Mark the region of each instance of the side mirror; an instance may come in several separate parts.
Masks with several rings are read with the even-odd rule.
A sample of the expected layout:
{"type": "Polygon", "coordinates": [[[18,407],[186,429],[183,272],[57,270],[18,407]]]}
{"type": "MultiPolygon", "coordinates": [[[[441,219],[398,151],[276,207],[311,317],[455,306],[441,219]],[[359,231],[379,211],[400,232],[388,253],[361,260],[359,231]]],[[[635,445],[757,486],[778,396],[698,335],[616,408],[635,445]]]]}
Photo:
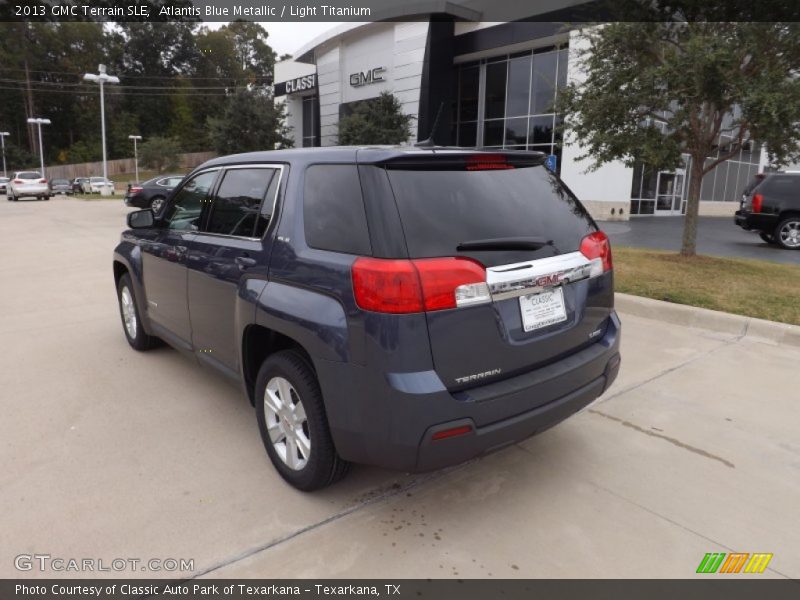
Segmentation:
{"type": "Polygon", "coordinates": [[[132,229],[140,229],[152,227],[154,223],[155,219],[152,209],[144,209],[142,210],[134,211],[127,214],[127,225],[132,229]]]}

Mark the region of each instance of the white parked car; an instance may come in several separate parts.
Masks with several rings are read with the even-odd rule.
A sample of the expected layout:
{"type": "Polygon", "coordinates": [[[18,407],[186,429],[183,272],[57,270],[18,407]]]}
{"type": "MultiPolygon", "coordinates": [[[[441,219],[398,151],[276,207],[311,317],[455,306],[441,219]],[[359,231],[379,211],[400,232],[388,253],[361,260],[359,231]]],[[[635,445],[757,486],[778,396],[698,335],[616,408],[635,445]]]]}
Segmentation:
{"type": "Polygon", "coordinates": [[[102,193],[103,187],[110,187],[112,194],[114,190],[114,182],[101,177],[90,177],[87,182],[83,183],[84,191],[86,193],[102,193]]]}
{"type": "Polygon", "coordinates": [[[15,172],[7,185],[7,199],[10,201],[16,201],[24,197],[33,197],[39,199],[50,200],[51,192],[47,179],[43,177],[38,171],[21,171],[15,172]]]}

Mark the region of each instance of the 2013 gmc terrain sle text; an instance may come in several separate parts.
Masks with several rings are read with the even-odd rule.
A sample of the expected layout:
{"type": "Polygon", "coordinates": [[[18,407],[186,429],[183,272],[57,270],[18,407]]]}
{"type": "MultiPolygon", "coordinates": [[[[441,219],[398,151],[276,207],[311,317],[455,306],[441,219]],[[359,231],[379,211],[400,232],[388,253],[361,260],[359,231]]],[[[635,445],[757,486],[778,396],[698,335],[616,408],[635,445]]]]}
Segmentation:
{"type": "Polygon", "coordinates": [[[556,424],[591,403],[613,383],[619,368],[620,323],[613,307],[613,269],[609,242],[575,197],[544,165],[540,152],[380,148],[322,148],[252,153],[214,159],[195,169],[172,194],[157,218],[150,209],[132,212],[114,255],[114,272],[125,335],[133,349],[145,350],[162,340],[240,382],[253,405],[267,453],[282,477],[301,490],[319,489],[342,477],[351,461],[407,471],[429,470],[451,465],[526,438],[556,424]]]}

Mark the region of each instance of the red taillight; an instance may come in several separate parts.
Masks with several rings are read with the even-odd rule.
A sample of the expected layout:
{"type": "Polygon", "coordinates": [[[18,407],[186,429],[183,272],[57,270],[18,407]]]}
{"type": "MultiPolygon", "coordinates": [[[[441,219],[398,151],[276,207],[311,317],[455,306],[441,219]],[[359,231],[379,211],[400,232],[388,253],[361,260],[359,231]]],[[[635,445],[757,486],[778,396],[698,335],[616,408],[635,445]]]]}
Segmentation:
{"type": "Polygon", "coordinates": [[[442,258],[420,259],[412,261],[418,270],[423,292],[425,311],[432,311],[453,308],[457,307],[457,289],[472,284],[484,284],[486,277],[485,268],[478,262],[468,258],[442,258]]]}
{"type": "Polygon", "coordinates": [[[16,179],[12,181],[14,182],[12,183],[17,184],[23,184],[24,182],[25,181],[18,179],[16,179]]]}
{"type": "Polygon", "coordinates": [[[592,276],[609,271],[613,268],[611,248],[609,240],[606,234],[601,231],[596,231],[583,238],[580,247],[580,252],[593,263],[596,259],[598,265],[602,267],[601,272],[598,268],[599,273],[595,273],[593,268],[592,276]]]}
{"type": "Polygon", "coordinates": [[[43,178],[39,180],[39,183],[47,183],[47,179],[43,178]]]}
{"type": "Polygon", "coordinates": [[[467,163],[466,170],[470,171],[485,170],[501,170],[514,169],[513,165],[508,164],[506,156],[501,154],[478,154],[467,157],[467,163]]]}
{"type": "Polygon", "coordinates": [[[129,189],[129,193],[131,194],[135,194],[141,192],[143,188],[139,187],[132,187],[129,189]]]}
{"type": "Polygon", "coordinates": [[[352,274],[355,297],[358,306],[366,310],[390,313],[406,313],[421,312],[423,308],[422,291],[418,273],[412,262],[407,260],[389,260],[369,258],[357,258],[352,267],[352,274]]]}
{"type": "Polygon", "coordinates": [[[463,435],[471,433],[473,430],[472,426],[467,425],[457,427],[436,432],[432,436],[432,440],[435,441],[446,439],[463,435]]]}
{"type": "Polygon", "coordinates": [[[450,257],[411,260],[400,260],[365,258],[357,258],[352,267],[352,274],[355,298],[359,307],[366,310],[389,313],[410,313],[448,309],[463,305],[482,303],[491,301],[485,282],[486,276],[484,266],[469,258],[450,257]]]}
{"type": "Polygon", "coordinates": [[[758,193],[754,195],[752,201],[752,212],[756,213],[760,213],[762,209],[763,203],[763,195],[758,193]]]}

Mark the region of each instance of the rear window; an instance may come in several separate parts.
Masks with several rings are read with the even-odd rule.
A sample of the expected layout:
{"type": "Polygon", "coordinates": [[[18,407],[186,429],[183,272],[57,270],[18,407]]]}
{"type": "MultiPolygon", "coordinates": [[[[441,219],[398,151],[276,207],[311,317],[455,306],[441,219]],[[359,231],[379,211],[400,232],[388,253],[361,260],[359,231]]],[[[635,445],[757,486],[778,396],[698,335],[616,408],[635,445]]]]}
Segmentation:
{"type": "Polygon", "coordinates": [[[470,241],[503,238],[534,237],[552,240],[553,244],[531,253],[485,253],[484,264],[502,264],[515,258],[522,260],[577,251],[583,237],[596,229],[586,211],[573,195],[543,165],[503,170],[387,170],[396,199],[410,256],[414,258],[456,255],[459,244],[470,241]]]}
{"type": "Polygon", "coordinates": [[[304,193],[304,226],[307,245],[314,248],[350,254],[370,255],[372,251],[370,241],[358,171],[356,165],[312,165],[306,170],[304,193]]]}
{"type": "Polygon", "coordinates": [[[64,179],[54,179],[56,180],[52,180],[52,183],[56,185],[68,185],[69,183],[69,181],[64,179]]]}
{"type": "Polygon", "coordinates": [[[20,179],[37,179],[41,178],[41,175],[37,172],[20,172],[17,177],[20,179]]]}
{"type": "Polygon", "coordinates": [[[780,197],[795,197],[800,196],[800,176],[790,175],[771,175],[765,179],[763,185],[759,187],[759,191],[768,194],[780,197]]]}

